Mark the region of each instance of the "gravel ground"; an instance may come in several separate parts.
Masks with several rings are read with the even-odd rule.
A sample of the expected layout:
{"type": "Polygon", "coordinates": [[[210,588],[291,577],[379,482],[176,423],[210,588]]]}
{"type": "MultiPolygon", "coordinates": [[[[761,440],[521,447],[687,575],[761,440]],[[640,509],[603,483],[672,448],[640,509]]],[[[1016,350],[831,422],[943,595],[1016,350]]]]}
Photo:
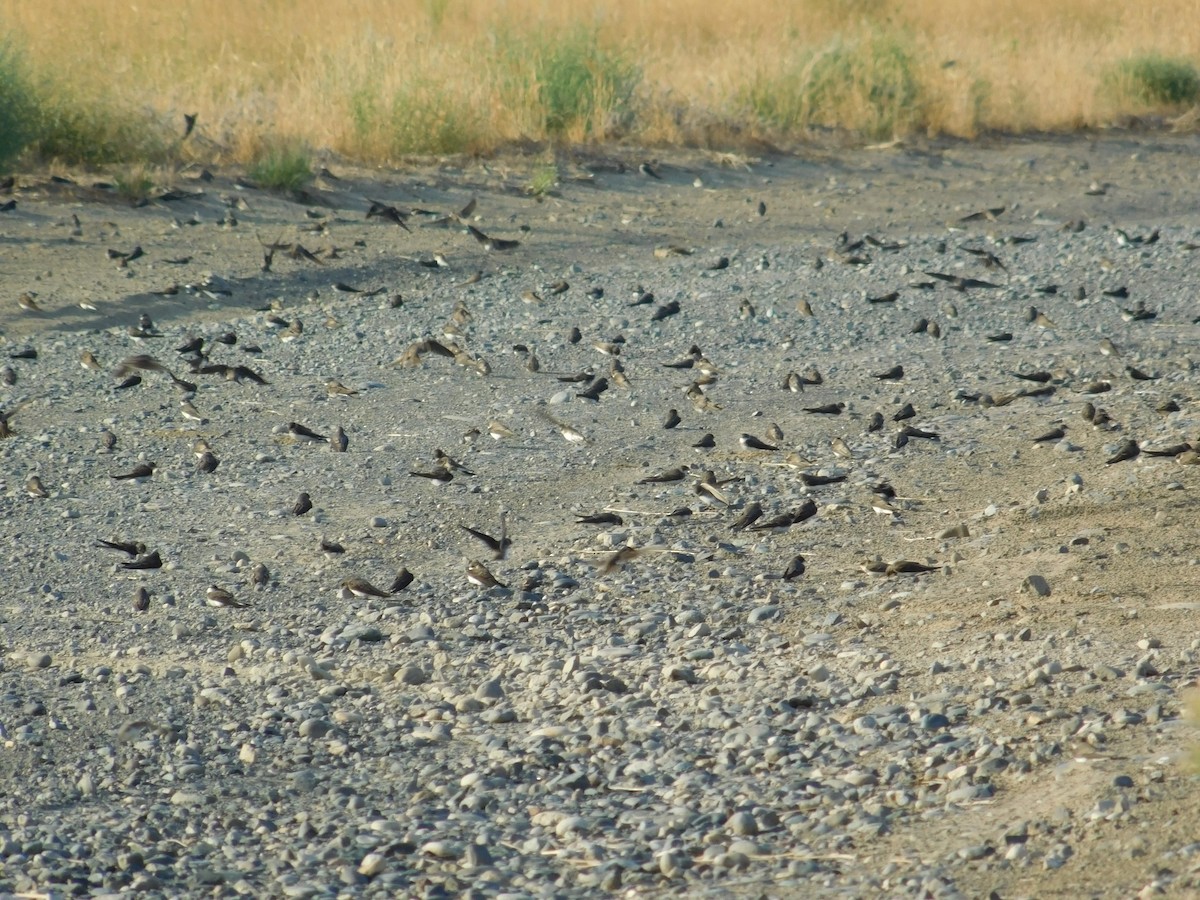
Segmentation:
{"type": "Polygon", "coordinates": [[[1185,693],[1200,670],[1195,513],[1200,262],[1200,139],[1117,135],[976,145],[937,144],[754,159],[680,153],[647,164],[634,151],[562,161],[562,184],[539,202],[523,192],[536,161],[514,159],[375,173],[330,165],[305,197],[283,199],[238,182],[234,172],[182,171],[144,207],[131,209],[86,177],[21,176],[0,219],[2,409],[12,433],[0,445],[5,590],[0,608],[0,891],[21,895],[522,896],[1127,896],[1200,891],[1200,821],[1185,693]]]}

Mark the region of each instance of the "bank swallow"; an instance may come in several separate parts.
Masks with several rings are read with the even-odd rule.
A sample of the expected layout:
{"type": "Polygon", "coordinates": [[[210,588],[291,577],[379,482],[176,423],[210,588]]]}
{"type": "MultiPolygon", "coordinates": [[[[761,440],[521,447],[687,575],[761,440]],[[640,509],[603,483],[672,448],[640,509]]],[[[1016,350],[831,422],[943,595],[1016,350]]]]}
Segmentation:
{"type": "Polygon", "coordinates": [[[155,463],[143,463],[137,465],[127,473],[110,475],[115,480],[138,480],[151,477],[156,467],[155,463]]]}
{"type": "Polygon", "coordinates": [[[702,412],[723,410],[722,406],[709,399],[698,382],[693,381],[686,390],[685,394],[696,410],[702,412]]]}
{"type": "Polygon", "coordinates": [[[490,237],[474,227],[468,224],[467,229],[471,236],[488,251],[494,251],[501,252],[514,249],[518,247],[520,242],[516,240],[507,240],[490,237]]]}
{"type": "Polygon", "coordinates": [[[170,370],[153,356],[143,354],[139,354],[125,358],[113,371],[113,378],[122,379],[134,370],[151,371],[171,375],[170,370]]]}
{"type": "Polygon", "coordinates": [[[38,305],[35,299],[36,295],[34,292],[24,292],[18,298],[18,306],[25,311],[34,312],[43,312],[42,308],[38,305]]]}
{"type": "Polygon", "coordinates": [[[302,516],[309,512],[313,507],[310,496],[307,492],[302,492],[293,506],[292,513],[295,516],[302,516]]]}
{"type": "Polygon", "coordinates": [[[714,449],[716,445],[714,435],[711,433],[706,433],[697,441],[691,445],[693,448],[702,450],[709,449],[714,449]]]}
{"type": "Polygon", "coordinates": [[[159,552],[156,550],[147,555],[143,555],[133,560],[120,563],[121,568],[131,570],[143,570],[158,569],[162,567],[162,560],[159,552]]]}
{"type": "Polygon", "coordinates": [[[847,475],[823,475],[800,472],[798,476],[801,482],[808,487],[815,487],[824,486],[841,483],[846,481],[847,475]]]}
{"type": "Polygon", "coordinates": [[[731,504],[728,496],[721,490],[712,471],[706,471],[693,488],[701,504],[708,506],[715,506],[719,504],[727,507],[731,504]]]}
{"type": "Polygon", "coordinates": [[[406,223],[407,214],[403,213],[394,206],[379,201],[369,200],[370,206],[366,214],[366,219],[379,218],[397,225],[407,231],[412,232],[406,223]]]}
{"type": "MultiPolygon", "coordinates": [[[[115,433],[108,429],[103,429],[101,432],[100,445],[101,449],[107,452],[111,452],[115,449],[117,441],[115,433]]],[[[0,433],[0,437],[6,436],[0,433]]]]}
{"type": "Polygon", "coordinates": [[[679,466],[654,475],[648,476],[635,482],[640,485],[645,484],[671,483],[683,480],[687,472],[688,466],[679,466]]]}
{"type": "Polygon", "coordinates": [[[577,397],[598,402],[602,393],[609,389],[609,383],[606,377],[600,376],[595,379],[584,391],[575,393],[577,397]]]}
{"type": "Polygon", "coordinates": [[[328,438],[313,431],[300,423],[294,422],[290,422],[288,426],[289,433],[294,436],[297,440],[305,442],[328,442],[328,438]]]}
{"type": "Polygon", "coordinates": [[[840,415],[845,408],[846,403],[840,402],[826,404],[815,407],[808,407],[802,408],[805,412],[817,414],[823,414],[840,415]]]}
{"type": "Polygon", "coordinates": [[[247,608],[249,604],[234,597],[230,592],[215,585],[210,585],[206,592],[206,603],[209,607],[216,608],[247,608]]]}
{"type": "Polygon", "coordinates": [[[1141,452],[1138,443],[1134,440],[1130,439],[1123,442],[1113,456],[1106,461],[1105,465],[1111,465],[1136,458],[1141,452]]]}
{"type": "Polygon", "coordinates": [[[353,397],[358,395],[358,391],[347,387],[336,380],[327,382],[326,387],[327,393],[332,396],[336,395],[353,397]]]}
{"type": "Polygon", "coordinates": [[[139,385],[142,383],[142,377],[135,374],[136,375],[130,375],[114,386],[114,390],[125,390],[130,389],[139,385]]]}
{"type": "Polygon", "coordinates": [[[894,381],[903,379],[905,373],[902,365],[896,365],[884,372],[876,374],[873,377],[878,380],[894,381]]]}
{"type": "Polygon", "coordinates": [[[663,424],[663,428],[669,430],[676,428],[680,424],[682,420],[675,408],[671,408],[668,412],[665,420],[663,424]]]}
{"type": "Polygon", "coordinates": [[[892,422],[900,422],[915,417],[916,413],[914,408],[911,403],[905,403],[892,417],[892,422]]]}
{"type": "Polygon", "coordinates": [[[951,289],[961,293],[973,289],[992,289],[1002,287],[1000,285],[984,280],[931,271],[924,271],[925,275],[946,283],[951,289]]]}
{"type": "Polygon", "coordinates": [[[506,513],[502,511],[500,515],[500,537],[494,537],[476,529],[460,524],[460,528],[487,546],[493,553],[496,560],[506,559],[508,548],[513,544],[507,533],[506,520],[506,513]]]}
{"type": "Polygon", "coordinates": [[[817,508],[814,500],[809,498],[794,511],[779,514],[768,519],[761,519],[748,526],[752,531],[765,530],[784,529],[803,522],[817,514],[817,508]]]}
{"type": "Polygon", "coordinates": [[[426,479],[435,485],[441,486],[449,483],[453,480],[454,476],[452,472],[444,468],[439,468],[432,471],[425,472],[419,471],[410,471],[408,474],[412,477],[418,477],[426,479]]]}
{"type": "Polygon", "coordinates": [[[681,307],[677,300],[671,300],[666,303],[657,306],[651,316],[651,322],[660,322],[681,312],[681,307]]]}
{"type": "Polygon", "coordinates": [[[594,525],[598,526],[607,525],[614,525],[619,526],[624,524],[622,517],[613,512],[603,512],[592,514],[576,514],[577,518],[576,524],[594,525]]]}
{"type": "Polygon", "coordinates": [[[507,426],[504,423],[497,420],[493,420],[488,423],[487,429],[488,433],[493,439],[498,441],[504,438],[514,437],[515,433],[507,426]]]}
{"type": "Polygon", "coordinates": [[[330,440],[330,448],[332,452],[336,452],[343,453],[347,451],[348,445],[348,439],[342,427],[338,426],[335,430],[333,436],[330,440]]]}
{"type": "Polygon", "coordinates": [[[340,583],[343,589],[359,599],[382,598],[390,597],[390,593],[380,590],[365,580],[360,578],[347,578],[340,583]]]}
{"type": "Polygon", "coordinates": [[[477,560],[470,560],[467,565],[466,576],[470,583],[486,589],[497,587],[505,588],[506,586],[499,582],[483,563],[477,560]]]}
{"type": "Polygon", "coordinates": [[[629,561],[640,555],[640,549],[630,546],[626,546],[621,548],[606,559],[600,570],[601,576],[606,576],[629,561]]]}
{"type": "Polygon", "coordinates": [[[631,384],[625,372],[623,365],[619,359],[615,358],[611,359],[610,374],[610,378],[614,384],[623,389],[631,389],[631,384]]]}
{"type": "Polygon", "coordinates": [[[753,435],[746,433],[742,433],[739,438],[739,443],[742,448],[748,450],[771,451],[778,451],[778,447],[765,442],[753,435]]]}
{"type": "Polygon", "coordinates": [[[884,568],[883,572],[886,576],[891,577],[901,574],[922,574],[940,570],[941,566],[923,564],[915,561],[905,560],[897,560],[887,564],[884,568]]]}
{"type": "Polygon", "coordinates": [[[438,448],[434,450],[435,463],[447,471],[452,472],[459,472],[465,475],[472,477],[476,476],[476,473],[438,448]]]}
{"type": "Polygon", "coordinates": [[[347,550],[341,543],[322,538],[319,545],[321,551],[327,554],[336,555],[344,554],[347,550]]]}
{"type": "Polygon", "coordinates": [[[1132,380],[1141,381],[1151,381],[1156,380],[1158,376],[1149,374],[1132,365],[1127,365],[1125,368],[1127,374],[1132,380]]]}
{"type": "Polygon", "coordinates": [[[389,587],[389,592],[393,595],[406,589],[414,581],[414,576],[406,567],[402,567],[389,587]]]}
{"type": "Polygon", "coordinates": [[[729,526],[731,530],[742,530],[747,528],[752,525],[761,518],[764,512],[761,504],[757,501],[752,501],[744,507],[740,515],[729,526]]]}
{"type": "Polygon", "coordinates": [[[1141,453],[1148,456],[1157,457],[1177,457],[1181,454],[1194,450],[1195,448],[1193,444],[1189,442],[1184,442],[1157,449],[1145,448],[1141,448],[1141,453]]]}
{"type": "Polygon", "coordinates": [[[95,357],[92,352],[88,350],[84,350],[80,356],[80,363],[83,368],[94,371],[100,371],[102,367],[95,357]]]}
{"type": "Polygon", "coordinates": [[[97,539],[97,545],[101,547],[114,550],[125,553],[131,557],[135,557],[145,553],[147,548],[144,543],[138,542],[114,541],[109,541],[102,539],[97,539]]]}
{"type": "Polygon", "coordinates": [[[587,444],[587,439],[583,433],[568,424],[557,419],[551,416],[543,410],[538,410],[539,415],[555,427],[560,433],[564,439],[573,444],[587,444]]]}
{"type": "Polygon", "coordinates": [[[189,400],[180,400],[180,411],[183,418],[199,423],[203,423],[207,421],[199,412],[189,400]]]}
{"type": "Polygon", "coordinates": [[[216,470],[219,464],[218,458],[211,452],[205,452],[199,458],[196,465],[196,471],[202,474],[210,474],[216,470]]]}
{"type": "Polygon", "coordinates": [[[783,580],[788,581],[799,577],[805,573],[806,568],[806,564],[803,556],[798,554],[789,562],[784,571],[782,576],[783,580]]]}
{"type": "Polygon", "coordinates": [[[39,476],[35,474],[28,477],[25,483],[25,488],[28,494],[32,497],[42,499],[48,498],[49,494],[42,482],[39,476]]]}
{"type": "Polygon", "coordinates": [[[1032,439],[1033,443],[1055,443],[1061,440],[1066,435],[1065,426],[1060,425],[1032,439]]]}

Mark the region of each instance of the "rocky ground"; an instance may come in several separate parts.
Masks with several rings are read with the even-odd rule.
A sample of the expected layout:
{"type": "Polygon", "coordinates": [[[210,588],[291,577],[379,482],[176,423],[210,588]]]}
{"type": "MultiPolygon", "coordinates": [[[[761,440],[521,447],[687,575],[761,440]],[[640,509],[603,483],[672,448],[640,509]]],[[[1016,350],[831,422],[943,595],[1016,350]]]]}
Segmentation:
{"type": "Polygon", "coordinates": [[[1187,692],[1200,670],[1195,513],[1200,262],[1200,139],[1113,135],[842,151],[758,159],[667,152],[645,168],[632,150],[563,159],[561,185],[539,201],[524,191],[536,164],[523,158],[373,173],[331,163],[304,197],[282,198],[237,181],[237,172],[183,170],[136,209],[87,176],[20,175],[0,216],[0,405],[12,433],[0,443],[5,592],[0,607],[0,890],[19,895],[532,896],[628,895],[1122,897],[1200,890],[1200,820],[1187,692]],[[358,578],[384,596],[355,596],[358,578]]]}

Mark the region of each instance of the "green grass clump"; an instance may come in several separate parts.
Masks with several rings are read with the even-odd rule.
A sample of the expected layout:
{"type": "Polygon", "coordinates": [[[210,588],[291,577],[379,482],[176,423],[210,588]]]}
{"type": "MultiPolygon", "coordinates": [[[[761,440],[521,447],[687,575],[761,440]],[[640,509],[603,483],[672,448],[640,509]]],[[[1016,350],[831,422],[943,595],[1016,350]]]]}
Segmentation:
{"type": "Polygon", "coordinates": [[[1118,63],[1108,71],[1102,81],[1103,86],[1119,101],[1131,101],[1151,106],[1179,106],[1191,104],[1200,100],[1200,71],[1188,60],[1151,53],[1134,57],[1118,63]]]}
{"type": "Polygon", "coordinates": [[[527,189],[528,194],[540,200],[548,195],[559,186],[559,174],[557,166],[551,163],[547,163],[536,168],[532,174],[527,189]]]}
{"type": "Polygon", "coordinates": [[[260,187],[269,190],[292,193],[300,191],[312,178],[311,154],[307,146],[297,141],[278,139],[267,143],[262,147],[249,167],[247,173],[250,179],[260,187]]]}
{"type": "Polygon", "coordinates": [[[113,184],[119,196],[126,200],[132,205],[136,206],[144,204],[155,187],[155,181],[145,167],[137,164],[123,167],[116,172],[113,178],[113,184]]]}
{"type": "Polygon", "coordinates": [[[361,85],[349,98],[354,148],[368,155],[391,160],[408,155],[467,153],[482,144],[482,129],[479,118],[469,103],[432,83],[416,79],[396,89],[388,96],[376,85],[361,85]]]}
{"type": "Polygon", "coordinates": [[[33,89],[21,57],[7,42],[0,42],[0,169],[6,169],[23,151],[35,133],[37,104],[33,89]]]}
{"type": "Polygon", "coordinates": [[[533,72],[537,87],[537,96],[545,117],[545,126],[550,135],[563,135],[574,127],[581,126],[588,136],[600,130],[608,131],[607,124],[628,118],[634,92],[640,80],[640,70],[620,54],[600,47],[596,34],[581,30],[540,42],[533,56],[533,72]]]}
{"type": "Polygon", "coordinates": [[[606,138],[629,128],[633,121],[634,94],[642,78],[641,69],[625,55],[602,45],[595,31],[580,27],[565,32],[547,30],[528,35],[498,34],[497,81],[511,108],[524,110],[531,137],[567,138],[580,140],[606,138]]]}
{"type": "Polygon", "coordinates": [[[917,74],[917,56],[901,36],[887,33],[876,33],[854,40],[837,40],[781,72],[760,73],[742,95],[742,101],[759,121],[785,132],[816,125],[849,128],[875,140],[898,136],[919,125],[923,119],[923,89],[917,74]]]}

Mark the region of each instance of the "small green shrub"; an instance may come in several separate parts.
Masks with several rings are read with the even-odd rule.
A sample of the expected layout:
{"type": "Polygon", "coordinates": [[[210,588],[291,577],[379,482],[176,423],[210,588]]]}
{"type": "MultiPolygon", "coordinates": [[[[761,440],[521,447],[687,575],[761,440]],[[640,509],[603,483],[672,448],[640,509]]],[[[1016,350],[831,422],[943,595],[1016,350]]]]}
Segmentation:
{"type": "Polygon", "coordinates": [[[875,33],[856,40],[838,40],[781,72],[759,73],[743,94],[742,101],[760,121],[784,131],[815,125],[850,128],[874,139],[891,137],[911,129],[922,121],[922,87],[916,73],[916,55],[899,35],[875,33]]]}
{"type": "Polygon", "coordinates": [[[467,153],[482,143],[480,118],[465,99],[457,97],[433,83],[416,79],[399,88],[389,97],[384,96],[378,85],[362,85],[351,94],[349,101],[355,148],[366,155],[391,159],[407,155],[467,153]]]}
{"type": "Polygon", "coordinates": [[[532,174],[526,190],[530,195],[540,200],[557,188],[559,183],[559,173],[556,165],[549,163],[539,166],[532,174]]]}
{"type": "Polygon", "coordinates": [[[502,92],[515,107],[528,109],[532,115],[531,126],[541,135],[559,139],[572,133],[579,137],[602,138],[616,130],[628,127],[632,120],[634,96],[641,79],[641,68],[621,53],[602,46],[595,31],[583,27],[565,32],[543,31],[532,35],[498,34],[495,40],[499,49],[497,79],[502,92]]]}
{"type": "Polygon", "coordinates": [[[1118,102],[1124,100],[1150,105],[1182,106],[1200,101],[1200,71],[1188,60],[1151,53],[1138,56],[1119,62],[1106,73],[1102,81],[1103,87],[1111,93],[1118,102]]]}
{"type": "Polygon", "coordinates": [[[312,179],[311,154],[308,148],[299,141],[276,139],[265,144],[249,167],[248,174],[251,180],[264,189],[285,192],[297,192],[312,179]]]}
{"type": "Polygon", "coordinates": [[[154,188],[155,182],[145,167],[137,164],[133,164],[122,168],[115,173],[113,180],[114,186],[118,194],[132,205],[138,205],[145,202],[154,188]]]}
{"type": "Polygon", "coordinates": [[[36,118],[37,104],[33,89],[22,59],[9,43],[0,41],[0,170],[6,169],[23,151],[36,132],[36,118]]]}

